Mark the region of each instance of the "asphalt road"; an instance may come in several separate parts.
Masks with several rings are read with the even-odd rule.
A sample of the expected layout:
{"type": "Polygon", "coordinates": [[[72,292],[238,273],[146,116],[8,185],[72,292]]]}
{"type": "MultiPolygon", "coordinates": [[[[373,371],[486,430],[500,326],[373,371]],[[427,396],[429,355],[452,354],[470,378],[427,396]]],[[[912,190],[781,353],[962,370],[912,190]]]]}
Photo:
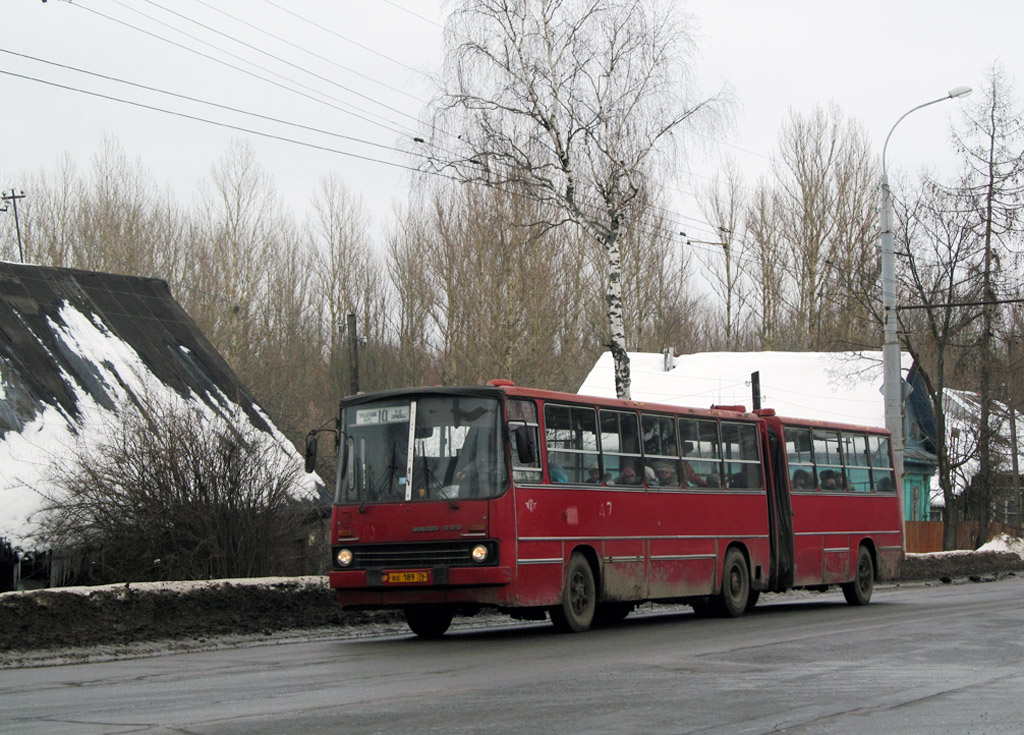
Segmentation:
{"type": "Polygon", "coordinates": [[[1024,728],[1024,578],[989,583],[876,589],[874,602],[863,609],[848,607],[837,592],[793,600],[781,595],[739,620],[703,620],[689,613],[639,614],[620,626],[579,635],[558,635],[546,623],[461,631],[437,641],[421,641],[408,635],[356,640],[325,640],[88,664],[0,671],[0,733],[187,733],[196,735],[274,733],[730,733],[1020,733],[1024,728]]]}

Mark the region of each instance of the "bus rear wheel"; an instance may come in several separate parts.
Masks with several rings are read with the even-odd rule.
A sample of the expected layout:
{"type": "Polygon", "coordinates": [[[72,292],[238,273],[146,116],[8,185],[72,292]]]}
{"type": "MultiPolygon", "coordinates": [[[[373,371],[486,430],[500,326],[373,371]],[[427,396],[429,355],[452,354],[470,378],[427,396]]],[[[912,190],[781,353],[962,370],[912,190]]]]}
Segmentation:
{"type": "Polygon", "coordinates": [[[721,617],[735,618],[741,616],[746,611],[750,595],[750,580],[746,560],[742,552],[735,548],[731,548],[726,552],[723,570],[722,588],[720,593],[714,600],[716,611],[721,617]]]}
{"type": "Polygon", "coordinates": [[[561,604],[550,609],[551,621],[559,632],[582,632],[588,630],[593,622],[596,608],[596,589],[593,571],[585,557],[577,551],[570,556],[565,578],[561,604]]]}
{"type": "Polygon", "coordinates": [[[454,610],[448,607],[431,605],[415,605],[404,608],[404,614],[408,625],[412,632],[421,638],[434,639],[443,636],[450,626],[454,616],[454,610]]]}
{"type": "Polygon", "coordinates": [[[840,585],[847,603],[858,606],[867,605],[872,597],[874,577],[874,564],[870,553],[864,545],[859,547],[856,575],[853,581],[840,585]]]}

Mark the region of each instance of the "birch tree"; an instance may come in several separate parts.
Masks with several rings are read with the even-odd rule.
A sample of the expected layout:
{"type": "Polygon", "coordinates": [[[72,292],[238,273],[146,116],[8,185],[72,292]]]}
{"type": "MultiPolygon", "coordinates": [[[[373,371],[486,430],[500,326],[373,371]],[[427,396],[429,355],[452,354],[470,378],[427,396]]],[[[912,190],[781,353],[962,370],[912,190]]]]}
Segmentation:
{"type": "Polygon", "coordinates": [[[685,54],[693,48],[687,29],[667,4],[646,0],[462,0],[448,19],[446,73],[436,104],[430,158],[461,180],[526,191],[528,195],[556,208],[561,221],[573,222],[601,244],[607,260],[606,304],[609,348],[614,357],[617,395],[629,397],[630,382],[621,293],[621,239],[632,224],[632,205],[684,129],[709,121],[720,99],[694,97],[685,54]]]}

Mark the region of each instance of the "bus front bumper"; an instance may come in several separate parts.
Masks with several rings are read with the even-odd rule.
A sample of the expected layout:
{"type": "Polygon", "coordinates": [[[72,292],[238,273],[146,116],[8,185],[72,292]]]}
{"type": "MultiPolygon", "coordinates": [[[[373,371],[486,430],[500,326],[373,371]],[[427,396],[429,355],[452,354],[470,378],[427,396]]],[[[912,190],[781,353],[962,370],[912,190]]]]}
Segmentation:
{"type": "Polygon", "coordinates": [[[377,570],[331,571],[329,578],[331,588],[340,590],[359,589],[382,589],[387,590],[506,585],[512,582],[512,573],[509,567],[497,566],[493,567],[443,567],[427,569],[377,570]]]}

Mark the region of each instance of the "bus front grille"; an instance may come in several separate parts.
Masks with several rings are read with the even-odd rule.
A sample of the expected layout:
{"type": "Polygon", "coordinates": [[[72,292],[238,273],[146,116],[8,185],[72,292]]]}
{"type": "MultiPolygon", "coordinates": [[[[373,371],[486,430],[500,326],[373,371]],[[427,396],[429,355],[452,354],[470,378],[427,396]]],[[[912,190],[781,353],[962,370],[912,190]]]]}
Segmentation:
{"type": "Polygon", "coordinates": [[[339,545],[334,548],[334,569],[380,569],[427,568],[457,566],[482,566],[471,558],[471,550],[481,543],[489,548],[488,561],[482,565],[487,566],[497,562],[496,544],[492,541],[475,541],[470,542],[398,543],[393,544],[339,545]],[[337,551],[342,548],[348,548],[353,554],[352,563],[344,568],[337,565],[337,551]]]}

